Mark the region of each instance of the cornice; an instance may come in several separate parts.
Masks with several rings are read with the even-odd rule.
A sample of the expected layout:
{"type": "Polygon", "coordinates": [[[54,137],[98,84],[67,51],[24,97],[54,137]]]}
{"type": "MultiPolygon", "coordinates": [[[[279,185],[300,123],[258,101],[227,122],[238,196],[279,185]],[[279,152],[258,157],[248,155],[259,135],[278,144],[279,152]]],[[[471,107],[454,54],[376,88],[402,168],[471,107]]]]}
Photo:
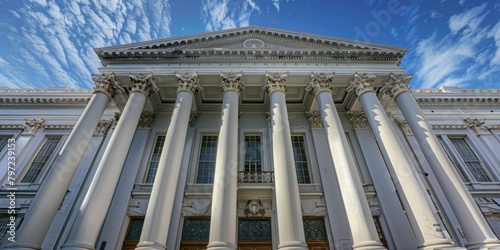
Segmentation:
{"type": "Polygon", "coordinates": [[[86,89],[51,88],[45,89],[20,89],[0,88],[0,105],[5,106],[14,106],[37,105],[62,106],[86,106],[94,90],[86,89]]]}
{"type": "MultiPolygon", "coordinates": [[[[416,100],[420,107],[439,106],[452,106],[456,107],[471,106],[498,106],[500,103],[500,97],[483,97],[479,96],[459,97],[454,97],[453,94],[448,94],[451,96],[447,97],[439,96],[440,97],[424,96],[426,97],[415,96],[416,100]]],[[[484,92],[487,93],[492,93],[490,92],[484,92]]]]}

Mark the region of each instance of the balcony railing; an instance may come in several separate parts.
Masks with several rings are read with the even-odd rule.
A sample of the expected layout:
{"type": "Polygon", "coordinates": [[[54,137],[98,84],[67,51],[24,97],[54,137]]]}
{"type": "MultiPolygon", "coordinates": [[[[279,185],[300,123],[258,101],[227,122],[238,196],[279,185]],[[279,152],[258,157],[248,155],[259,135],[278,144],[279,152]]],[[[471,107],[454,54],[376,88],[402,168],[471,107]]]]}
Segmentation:
{"type": "Polygon", "coordinates": [[[238,183],[274,183],[274,172],[272,171],[239,171],[238,174],[238,183]]]}

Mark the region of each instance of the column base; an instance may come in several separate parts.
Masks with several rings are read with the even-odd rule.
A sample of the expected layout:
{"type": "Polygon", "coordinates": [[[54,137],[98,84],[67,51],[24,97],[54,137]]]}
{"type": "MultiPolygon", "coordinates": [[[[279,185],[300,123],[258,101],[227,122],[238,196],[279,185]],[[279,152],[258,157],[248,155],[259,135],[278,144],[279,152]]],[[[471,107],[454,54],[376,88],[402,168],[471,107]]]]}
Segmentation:
{"type": "Polygon", "coordinates": [[[85,243],[73,242],[68,242],[70,243],[66,243],[60,248],[63,250],[95,250],[95,247],[96,246],[85,243]]]}
{"type": "Polygon", "coordinates": [[[418,247],[419,250],[461,250],[465,250],[465,248],[452,245],[451,243],[446,240],[437,240],[433,242],[428,242],[423,246],[418,247]]]}
{"type": "Polygon", "coordinates": [[[166,250],[167,246],[165,244],[157,242],[149,241],[141,241],[139,243],[135,249],[136,250],[166,250]]]}
{"type": "Polygon", "coordinates": [[[500,241],[497,239],[489,239],[482,242],[477,242],[469,243],[465,244],[466,249],[471,250],[500,250],[500,241]]]}
{"type": "MultiPolygon", "coordinates": [[[[24,243],[10,243],[12,244],[8,244],[4,249],[10,250],[8,249],[15,250],[41,250],[41,246],[32,244],[24,243]]],[[[6,236],[7,238],[7,235],[6,236]]]]}
{"type": "Polygon", "coordinates": [[[210,242],[207,247],[207,250],[236,250],[237,248],[237,247],[234,243],[219,241],[213,241],[215,242],[210,242]]]}
{"type": "Polygon", "coordinates": [[[303,242],[297,241],[290,241],[288,242],[280,243],[278,247],[278,249],[283,250],[308,250],[307,244],[303,242]]]}
{"type": "Polygon", "coordinates": [[[363,241],[365,242],[361,242],[353,244],[352,249],[359,250],[386,250],[386,249],[381,242],[375,241],[363,241]]]}

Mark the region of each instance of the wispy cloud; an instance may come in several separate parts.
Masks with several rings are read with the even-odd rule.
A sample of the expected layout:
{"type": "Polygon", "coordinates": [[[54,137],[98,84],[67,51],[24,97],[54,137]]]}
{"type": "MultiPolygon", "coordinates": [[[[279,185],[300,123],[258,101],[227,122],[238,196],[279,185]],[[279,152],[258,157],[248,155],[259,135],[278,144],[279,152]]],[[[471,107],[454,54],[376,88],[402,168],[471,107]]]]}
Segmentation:
{"type": "Polygon", "coordinates": [[[168,1],[152,1],[148,2],[137,0],[130,1],[112,0],[108,1],[88,0],[63,1],[51,0],[31,0],[21,3],[19,8],[10,10],[4,22],[2,30],[9,30],[5,34],[6,42],[16,46],[10,46],[10,53],[2,53],[0,59],[0,85],[9,87],[32,88],[54,86],[64,86],[74,88],[90,88],[93,84],[90,76],[101,65],[92,48],[162,38],[170,36],[170,6],[168,1]]]}
{"type": "Polygon", "coordinates": [[[500,62],[500,54],[499,50],[500,42],[500,23],[493,28],[481,23],[489,13],[486,9],[487,5],[484,4],[465,11],[460,14],[454,15],[449,18],[449,33],[441,37],[436,33],[429,37],[418,42],[415,52],[415,56],[414,60],[410,65],[411,70],[415,70],[415,77],[421,88],[433,88],[445,85],[451,85],[467,87],[476,87],[472,86],[479,81],[483,81],[483,86],[487,86],[491,84],[487,79],[491,79],[490,75],[500,70],[491,66],[498,61],[500,62]],[[498,58],[492,56],[492,46],[488,46],[489,41],[488,38],[494,38],[497,43],[498,58]]]}
{"type": "Polygon", "coordinates": [[[253,13],[260,13],[260,7],[252,0],[240,0],[236,1],[224,0],[219,0],[215,1],[209,0],[204,0],[201,6],[202,18],[205,24],[205,31],[213,31],[232,28],[240,27],[249,25],[250,18],[253,13]]]}

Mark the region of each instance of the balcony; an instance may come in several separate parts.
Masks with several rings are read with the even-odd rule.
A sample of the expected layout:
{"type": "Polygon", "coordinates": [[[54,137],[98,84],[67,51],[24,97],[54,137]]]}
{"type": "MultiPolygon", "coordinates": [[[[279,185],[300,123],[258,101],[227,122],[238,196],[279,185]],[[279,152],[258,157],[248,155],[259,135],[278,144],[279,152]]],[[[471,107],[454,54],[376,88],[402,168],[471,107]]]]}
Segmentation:
{"type": "Polygon", "coordinates": [[[274,172],[272,171],[239,171],[238,174],[238,183],[274,183],[274,172]]]}

